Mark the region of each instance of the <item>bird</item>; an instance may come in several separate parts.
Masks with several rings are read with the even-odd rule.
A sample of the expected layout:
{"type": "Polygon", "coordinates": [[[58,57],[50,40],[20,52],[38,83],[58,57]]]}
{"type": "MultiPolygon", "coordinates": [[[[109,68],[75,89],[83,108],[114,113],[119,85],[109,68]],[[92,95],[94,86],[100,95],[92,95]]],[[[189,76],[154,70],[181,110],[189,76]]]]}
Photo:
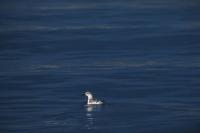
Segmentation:
{"type": "Polygon", "coordinates": [[[102,101],[94,100],[93,96],[91,92],[87,91],[86,93],[85,91],[85,95],[86,95],[88,99],[87,100],[87,105],[100,105],[104,103],[102,101]]]}

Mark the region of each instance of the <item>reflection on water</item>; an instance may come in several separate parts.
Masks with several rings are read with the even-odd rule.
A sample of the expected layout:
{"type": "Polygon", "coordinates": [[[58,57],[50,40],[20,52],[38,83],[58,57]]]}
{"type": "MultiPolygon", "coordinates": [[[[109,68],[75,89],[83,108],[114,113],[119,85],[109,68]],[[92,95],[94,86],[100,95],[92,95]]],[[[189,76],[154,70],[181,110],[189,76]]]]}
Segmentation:
{"type": "Polygon", "coordinates": [[[86,108],[86,110],[88,113],[97,112],[101,111],[102,105],[87,105],[86,108]]]}
{"type": "Polygon", "coordinates": [[[86,115],[87,121],[85,127],[88,129],[95,129],[96,127],[96,122],[95,124],[97,112],[100,112],[102,107],[101,105],[87,105],[86,108],[86,115]]]}

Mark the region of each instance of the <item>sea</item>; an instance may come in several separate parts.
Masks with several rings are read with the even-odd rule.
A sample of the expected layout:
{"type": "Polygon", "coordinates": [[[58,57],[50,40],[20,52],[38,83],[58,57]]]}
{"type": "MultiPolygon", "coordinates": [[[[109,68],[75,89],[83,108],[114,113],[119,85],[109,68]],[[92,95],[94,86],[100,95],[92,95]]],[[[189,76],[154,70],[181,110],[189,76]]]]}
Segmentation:
{"type": "Polygon", "coordinates": [[[3,133],[200,133],[200,2],[197,0],[0,0],[0,132],[3,133]],[[104,104],[99,106],[86,106],[87,99],[84,93],[87,91],[91,91],[96,99],[104,101],[104,104]]]}

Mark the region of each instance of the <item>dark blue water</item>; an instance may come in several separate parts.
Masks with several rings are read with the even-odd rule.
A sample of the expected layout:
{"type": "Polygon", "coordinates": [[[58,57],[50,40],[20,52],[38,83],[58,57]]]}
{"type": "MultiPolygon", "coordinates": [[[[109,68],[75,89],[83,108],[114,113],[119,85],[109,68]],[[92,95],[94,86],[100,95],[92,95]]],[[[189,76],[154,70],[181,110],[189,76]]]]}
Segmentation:
{"type": "Polygon", "coordinates": [[[196,0],[103,0],[61,0],[57,1],[51,0],[16,0],[6,1],[4,0],[0,2],[0,133],[82,133],[84,132],[115,133],[200,133],[200,2],[196,0]],[[97,98],[106,102],[104,106],[85,107],[86,97],[82,94],[86,91],[92,91],[97,98]]]}

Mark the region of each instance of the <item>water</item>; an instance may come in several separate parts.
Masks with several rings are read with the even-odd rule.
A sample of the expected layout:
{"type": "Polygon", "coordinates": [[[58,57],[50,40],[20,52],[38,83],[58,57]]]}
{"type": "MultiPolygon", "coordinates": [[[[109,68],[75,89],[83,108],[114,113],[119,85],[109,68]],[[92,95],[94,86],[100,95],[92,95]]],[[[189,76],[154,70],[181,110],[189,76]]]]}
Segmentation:
{"type": "Polygon", "coordinates": [[[200,76],[200,16],[200,2],[196,0],[185,1],[187,0],[118,0],[114,1],[110,0],[72,0],[61,0],[57,1],[49,0],[42,1],[36,0],[14,0],[10,1],[1,1],[0,8],[0,132],[5,133],[78,133],[86,132],[141,133],[200,133],[200,84],[199,80],[200,76]],[[86,90],[93,92],[97,99],[103,100],[107,103],[102,106],[89,107],[85,106],[86,98],[83,94],[86,90]]]}

